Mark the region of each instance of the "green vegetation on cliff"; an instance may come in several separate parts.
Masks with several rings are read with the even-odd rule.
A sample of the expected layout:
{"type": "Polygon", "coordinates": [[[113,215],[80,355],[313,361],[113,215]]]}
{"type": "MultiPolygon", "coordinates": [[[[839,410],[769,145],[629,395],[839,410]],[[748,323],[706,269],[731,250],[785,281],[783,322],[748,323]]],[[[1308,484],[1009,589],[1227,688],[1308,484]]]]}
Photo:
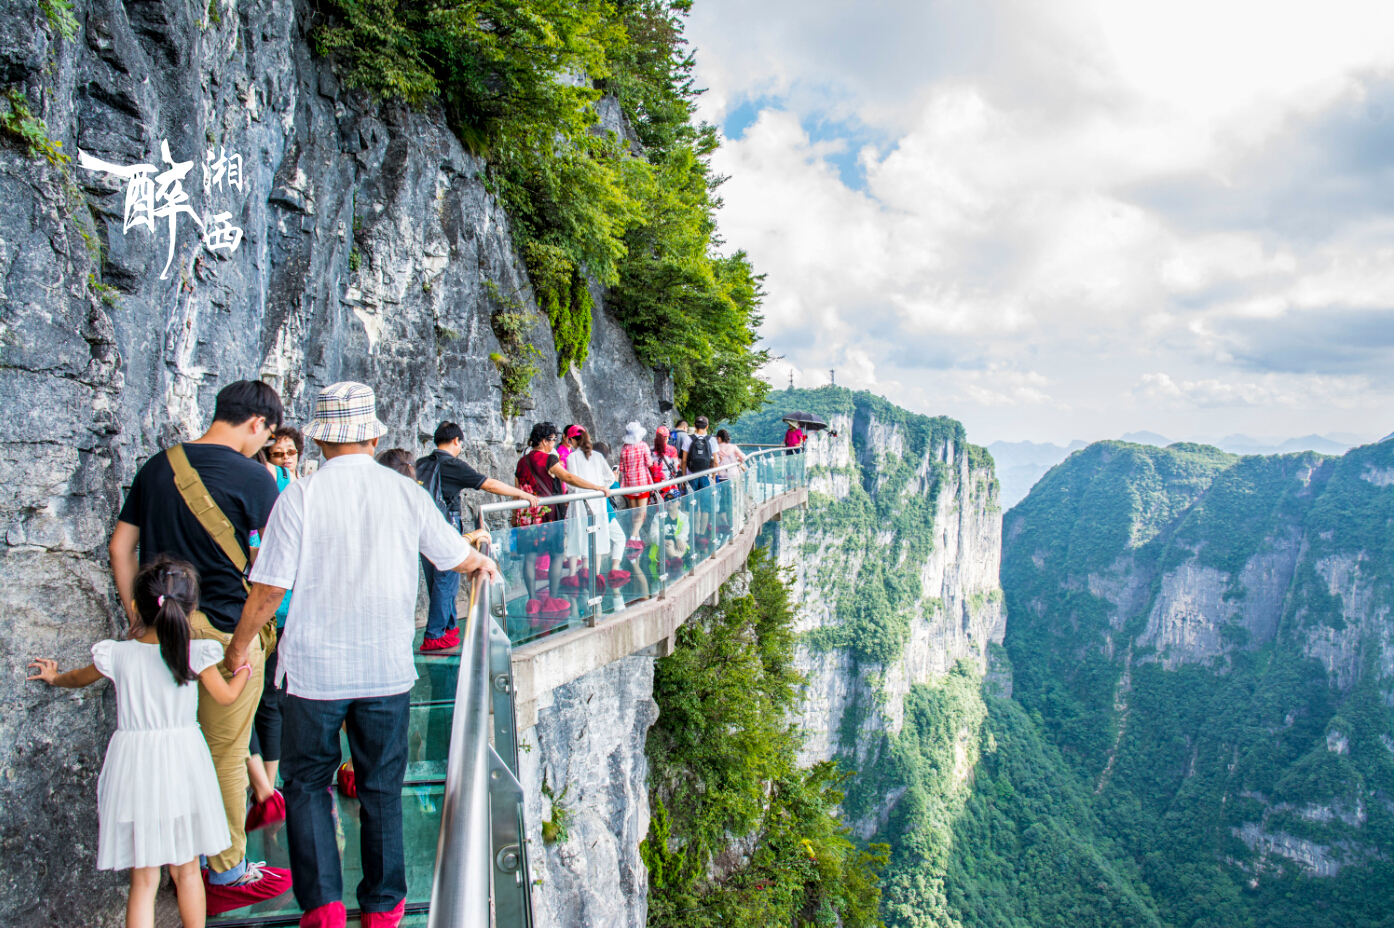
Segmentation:
{"type": "MultiPolygon", "coordinates": [[[[819,415],[835,427],[841,422],[854,458],[844,472],[852,481],[845,496],[835,498],[814,489],[803,525],[810,539],[836,539],[840,548],[827,575],[817,578],[821,593],[835,601],[838,624],[811,632],[807,642],[817,650],[845,648],[860,665],[885,667],[901,657],[913,617],[936,606],[926,598],[919,570],[933,549],[939,494],[963,453],[976,468],[990,460],[982,449],[967,443],[962,423],[946,417],[929,417],[909,412],[874,394],[832,386],[806,390],[782,390],[771,393],[765,408],[744,415],[731,427],[737,442],[780,443],[787,427],[780,417],[795,410],[819,415]]],[[[828,474],[830,465],[820,464],[810,470],[811,478],[828,474]]]]}
{"type": "Polygon", "coordinates": [[[843,778],[831,762],[803,769],[796,764],[803,734],[787,721],[802,680],[793,665],[794,638],[788,588],[774,564],[757,547],[749,560],[748,591],[728,582],[719,605],[699,613],[680,629],[674,654],[656,663],[654,691],[660,714],[647,739],[652,817],[650,834],[640,849],[651,878],[647,924],[667,928],[706,928],[710,926],[818,926],[839,924],[853,928],[879,926],[877,873],[885,861],[884,848],[858,849],[836,815],[843,778]]]}
{"type": "Polygon", "coordinates": [[[527,265],[535,294],[552,327],[561,373],[586,359],[594,307],[589,282],[608,288],[608,301],[644,362],[672,373],[677,407],[728,420],[760,405],[768,386],[754,374],[769,357],[756,347],[761,283],[742,252],[719,255],[714,213],[719,182],[707,163],[718,142],[714,127],[695,123],[692,60],[682,33],[691,0],[325,0],[329,18],[315,31],[318,50],[335,58],[350,84],[378,96],[420,106],[438,104],[461,141],[487,162],[489,180],[508,206],[516,243],[527,265]],[[598,107],[617,105],[635,141],[600,126],[598,107]]]}
{"type": "MultiPolygon", "coordinates": [[[[1394,523],[1394,446],[1366,446],[1335,460],[1312,454],[1238,458],[1196,445],[1159,449],[1106,441],[1077,453],[1049,473],[1006,518],[1002,576],[1008,611],[1007,647],[1015,670],[1015,694],[1035,729],[1061,753],[1060,775],[1077,783],[1108,841],[1131,861],[1163,924],[1180,928],[1326,928],[1394,925],[1387,892],[1394,879],[1394,731],[1387,666],[1394,557],[1387,528],[1394,523]]],[[[1032,924],[1074,924],[1048,918],[1032,924]]]]}

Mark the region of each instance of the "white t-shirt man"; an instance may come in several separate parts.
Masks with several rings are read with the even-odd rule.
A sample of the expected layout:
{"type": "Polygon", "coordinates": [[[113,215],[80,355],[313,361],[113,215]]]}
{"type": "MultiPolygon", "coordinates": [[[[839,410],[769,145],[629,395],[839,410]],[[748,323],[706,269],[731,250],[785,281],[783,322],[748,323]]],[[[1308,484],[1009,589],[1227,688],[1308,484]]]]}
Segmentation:
{"type": "Polygon", "coordinates": [[[278,647],[277,686],[284,678],[289,694],[317,701],[393,696],[410,690],[416,678],[413,647],[420,553],[443,571],[457,567],[471,554],[470,544],[441,517],[429,494],[413,480],[379,464],[369,454],[346,454],[329,459],[312,475],[291,483],[277,500],[266,528],[265,538],[249,578],[254,582],[294,590],[284,632],[278,647]]]}

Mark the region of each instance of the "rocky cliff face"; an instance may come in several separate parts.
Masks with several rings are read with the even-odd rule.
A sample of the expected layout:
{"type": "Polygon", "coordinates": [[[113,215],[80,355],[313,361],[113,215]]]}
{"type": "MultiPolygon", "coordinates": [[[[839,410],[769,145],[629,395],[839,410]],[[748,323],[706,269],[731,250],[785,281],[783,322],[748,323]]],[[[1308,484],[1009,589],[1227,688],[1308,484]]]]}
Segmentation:
{"type": "Polygon", "coordinates": [[[307,43],[311,7],[295,0],[242,0],[209,4],[151,0],[77,0],[77,34],[63,39],[34,0],[19,0],[0,7],[0,67],[11,113],[0,159],[0,393],[9,421],[0,458],[0,513],[7,543],[0,550],[0,695],[11,708],[0,719],[0,845],[7,858],[42,862],[0,877],[0,924],[115,924],[120,904],[115,877],[94,877],[95,781],[115,710],[105,687],[68,697],[23,682],[25,662],[36,653],[82,663],[90,644],[119,630],[103,549],[126,485],[147,455],[204,427],[218,388],[235,378],[262,377],[281,389],[292,423],[306,420],[319,387],[340,379],[359,379],[376,387],[388,446],[419,448],[441,418],[455,418],[467,432],[467,457],[501,477],[510,475],[518,441],[533,420],[579,421],[613,441],[629,417],[656,423],[663,393],[611,317],[598,307],[587,363],[559,379],[548,325],[540,318],[530,338],[541,351],[533,411],[522,420],[504,420],[491,317],[505,305],[520,303],[537,317],[504,212],[483,183],[482,165],[462,148],[437,115],[374,103],[346,91],[307,43]],[[42,120],[68,163],[33,156],[13,131],[21,106],[42,120]],[[137,173],[86,168],[78,152],[117,168],[149,164],[150,201],[141,196],[137,173]],[[184,171],[178,188],[159,174],[184,171]]]}
{"type": "MultiPolygon", "coordinates": [[[[908,697],[915,687],[942,681],[961,660],[985,673],[990,645],[1002,643],[1005,625],[998,580],[1001,516],[991,458],[967,443],[959,423],[912,415],[875,397],[842,391],[829,417],[830,431],[814,433],[807,446],[811,498],[806,514],[786,513],[780,532],[780,564],[792,570],[794,599],[799,604],[800,668],[808,680],[798,722],[807,735],[802,764],[838,758],[849,770],[872,771],[885,763],[890,741],[902,733],[908,697]]],[[[852,788],[847,810],[856,831],[865,840],[884,827],[904,788],[879,792],[852,788]]],[[[960,779],[966,778],[975,759],[976,731],[963,733],[960,779]]]]}
{"type": "Polygon", "coordinates": [[[649,831],[648,768],[645,753],[646,736],[658,713],[653,697],[653,657],[632,656],[603,667],[545,695],[548,705],[540,706],[537,725],[524,731],[520,751],[520,778],[527,789],[525,806],[536,924],[570,928],[643,928],[647,916],[648,874],[639,855],[639,845],[649,831]]]}
{"type": "Polygon", "coordinates": [[[1167,919],[1187,924],[1199,894],[1243,885],[1245,894],[1224,905],[1214,924],[1237,924],[1256,916],[1276,925],[1329,909],[1350,924],[1373,898],[1394,832],[1394,763],[1388,743],[1394,729],[1391,600],[1387,528],[1394,501],[1388,480],[1394,444],[1358,447],[1339,460],[1310,453],[1242,459],[1208,447],[1177,444],[1166,450],[1106,441],[1076,453],[1044,478],[1007,517],[1002,576],[1011,620],[1008,639],[1019,699],[1040,714],[1047,731],[1090,783],[1119,841],[1149,862],[1142,872],[1167,919]],[[1300,882],[1284,912],[1249,907],[1284,880],[1300,882]]]}

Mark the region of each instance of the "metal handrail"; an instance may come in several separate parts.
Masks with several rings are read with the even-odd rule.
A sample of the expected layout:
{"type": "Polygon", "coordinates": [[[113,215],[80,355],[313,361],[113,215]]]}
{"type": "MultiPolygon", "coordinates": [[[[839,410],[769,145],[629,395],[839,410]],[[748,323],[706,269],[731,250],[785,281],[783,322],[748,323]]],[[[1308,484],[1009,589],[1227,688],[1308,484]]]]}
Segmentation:
{"type": "MultiPolygon", "coordinates": [[[[522,837],[522,789],[516,777],[516,755],[506,764],[489,742],[491,688],[511,692],[511,672],[493,673],[491,663],[499,663],[497,640],[503,634],[494,622],[489,609],[490,589],[482,570],[472,577],[469,607],[462,640],[446,780],[427,928],[489,928],[492,908],[499,916],[498,928],[528,928],[532,924],[528,887],[526,854],[522,837]],[[495,891],[491,901],[491,882],[495,891]]],[[[478,550],[487,555],[489,544],[481,540],[478,550]]],[[[508,740],[516,754],[516,740],[508,740]]]]}
{"type": "MultiPolygon", "coordinates": [[[[776,454],[785,449],[780,446],[748,454],[744,462],[736,462],[711,468],[694,474],[683,475],[656,483],[640,486],[625,486],[597,491],[584,491],[567,493],[538,499],[538,505],[581,502],[586,500],[646,494],[737,468],[743,468],[756,458],[776,454]]],[[[512,500],[504,502],[494,502],[478,506],[479,527],[484,527],[484,516],[492,513],[531,508],[532,504],[522,500],[512,500]]],[[[794,451],[801,454],[803,449],[799,448],[794,451]]]]}

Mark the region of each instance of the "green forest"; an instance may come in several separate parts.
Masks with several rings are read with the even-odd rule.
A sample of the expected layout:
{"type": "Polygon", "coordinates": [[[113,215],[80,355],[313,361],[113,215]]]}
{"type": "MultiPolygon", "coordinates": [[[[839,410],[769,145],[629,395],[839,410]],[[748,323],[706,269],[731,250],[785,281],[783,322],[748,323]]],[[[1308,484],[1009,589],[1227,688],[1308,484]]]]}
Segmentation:
{"type": "MultiPolygon", "coordinates": [[[[743,252],[723,249],[714,218],[721,178],[711,172],[708,159],[719,143],[718,132],[694,117],[693,57],[682,35],[691,0],[325,0],[314,38],[317,52],[329,58],[352,86],[383,101],[441,110],[461,143],[485,164],[486,181],[507,207],[517,250],[524,260],[537,303],[550,324],[561,374],[587,360],[597,287],[631,339],[641,361],[672,374],[677,408],[722,421],[760,406],[769,386],[755,375],[770,357],[757,346],[762,282],[743,252]],[[617,105],[623,124],[601,125],[601,104],[617,105]]],[[[495,324],[504,351],[496,360],[505,381],[505,406],[512,410],[537,372],[532,342],[518,336],[519,295],[496,293],[495,324]]]]}
{"type": "Polygon", "coordinates": [[[877,875],[887,860],[884,846],[857,847],[837,814],[844,775],[832,762],[801,768],[796,761],[804,736],[788,719],[802,681],[793,664],[795,640],[787,580],[761,548],[753,550],[747,572],[724,585],[719,605],[701,610],[680,629],[675,653],[656,662],[654,690],[660,714],[647,739],[652,814],[650,834],[640,849],[651,880],[647,923],[655,928],[705,928],[726,925],[842,926],[857,928],[879,927],[877,875]]]}
{"type": "MultiPolygon", "coordinates": [[[[1360,448],[1339,459],[1310,453],[1244,458],[1201,445],[1144,446],[1105,441],[1078,452],[1040,481],[1026,500],[1004,515],[1001,579],[1008,619],[1005,647],[989,647],[990,677],[1011,678],[1011,696],[964,661],[945,678],[910,689],[900,732],[875,734],[862,726],[877,706],[853,701],[838,732],[843,814],[854,822],[891,808],[867,844],[889,848],[880,879],[880,916],[888,926],[1263,928],[1394,927],[1394,685],[1390,680],[1394,502],[1394,443],[1360,448]],[[1155,615],[1184,582],[1207,593],[1203,631],[1165,636],[1155,615]]],[[[838,624],[803,634],[811,650],[842,649],[874,695],[881,668],[898,659],[914,610],[933,609],[908,570],[934,529],[934,505],[943,478],[904,482],[928,448],[963,440],[961,425],[911,414],[869,394],[824,388],[771,392],[771,402],[735,425],[743,441],[778,441],[789,409],[812,412],[848,428],[853,462],[844,468],[823,463],[810,474],[854,479],[842,499],[813,497],[807,513],[789,515],[782,530],[811,539],[796,553],[828,567],[809,582],[838,602],[838,624]],[[895,424],[907,441],[898,456],[867,446],[858,427],[872,420],[895,424]],[[839,563],[861,563],[852,580],[839,563]]]]}
{"type": "Polygon", "coordinates": [[[1366,446],[1337,459],[1308,454],[1239,458],[1205,446],[1177,445],[1162,449],[1105,441],[1081,451],[1050,472],[1005,519],[1002,577],[1009,614],[1007,641],[1021,713],[1058,754],[1062,775],[1084,790],[1091,816],[1162,925],[1192,928],[1394,925],[1388,887],[1394,886],[1394,715],[1387,672],[1391,557],[1388,538],[1394,491],[1371,477],[1394,466],[1390,445],[1366,446]],[[1219,583],[1218,649],[1190,654],[1178,643],[1161,644],[1145,632],[1169,574],[1209,569],[1219,583]],[[1281,599],[1246,610],[1259,592],[1245,584],[1246,564],[1281,564],[1285,551],[1296,560],[1281,599]],[[1347,588],[1360,591],[1355,610],[1330,591],[1337,564],[1351,565],[1347,588]],[[1138,592],[1132,601],[1105,593],[1127,585],[1138,592]],[[1349,668],[1332,673],[1320,656],[1349,668]]]}

